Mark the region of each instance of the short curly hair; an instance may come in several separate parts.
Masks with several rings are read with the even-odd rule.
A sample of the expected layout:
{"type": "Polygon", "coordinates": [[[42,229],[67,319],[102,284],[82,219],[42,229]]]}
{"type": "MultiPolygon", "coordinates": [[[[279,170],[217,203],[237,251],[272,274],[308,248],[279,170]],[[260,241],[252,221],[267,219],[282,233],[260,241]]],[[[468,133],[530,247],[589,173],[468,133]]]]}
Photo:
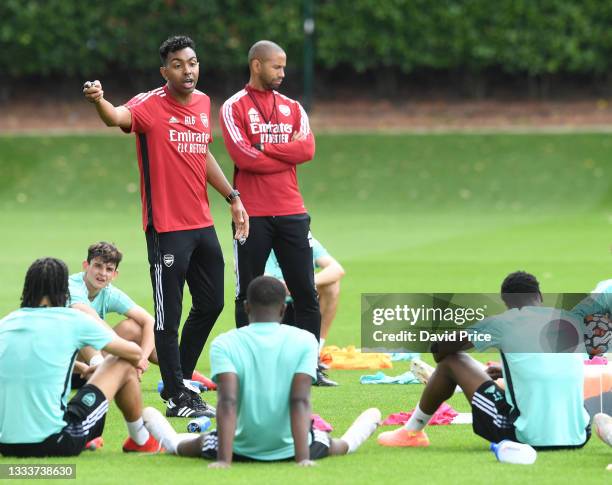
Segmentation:
{"type": "Polygon", "coordinates": [[[268,308],[279,307],[284,304],[286,295],[286,290],[284,285],[280,281],[273,277],[269,276],[259,276],[251,281],[247,289],[247,301],[252,308],[268,308]]]}
{"type": "Polygon", "coordinates": [[[535,276],[524,271],[516,271],[507,276],[502,283],[501,288],[501,297],[508,307],[521,307],[525,305],[521,304],[533,295],[541,295],[539,283],[535,276]]]}
{"type": "Polygon", "coordinates": [[[180,35],[178,36],[172,36],[165,40],[161,45],[159,49],[159,53],[162,65],[166,65],[168,56],[169,54],[186,48],[192,48],[195,52],[195,43],[191,38],[187,36],[180,35]]]}
{"type": "Polygon", "coordinates": [[[93,244],[89,246],[87,256],[87,262],[90,263],[93,259],[97,257],[101,258],[104,263],[113,263],[117,269],[122,259],[123,255],[113,243],[102,241],[93,244]]]}

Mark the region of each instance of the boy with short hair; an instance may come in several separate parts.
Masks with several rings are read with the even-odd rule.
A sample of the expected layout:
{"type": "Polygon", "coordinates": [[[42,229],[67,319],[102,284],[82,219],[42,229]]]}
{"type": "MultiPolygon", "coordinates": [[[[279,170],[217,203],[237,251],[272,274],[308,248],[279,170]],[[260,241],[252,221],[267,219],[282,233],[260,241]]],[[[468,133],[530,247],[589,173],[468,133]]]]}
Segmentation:
{"type": "Polygon", "coordinates": [[[210,467],[227,468],[235,460],[275,461],[293,459],[301,466],[312,466],[315,460],[331,455],[340,455],[355,451],[375,430],[381,418],[380,410],[372,408],[363,412],[340,439],[332,439],[329,434],[311,428],[310,387],[316,376],[318,348],[316,339],[310,332],[294,327],[280,324],[285,308],[285,287],[273,277],[261,276],[253,280],[248,287],[245,308],[251,323],[247,326],[232,330],[216,338],[211,345],[212,376],[218,385],[217,431],[196,436],[178,435],[158,411],[147,407],[143,413],[147,427],[169,452],[183,456],[197,456],[216,461],[210,467]]]}
{"type": "Polygon", "coordinates": [[[430,445],[424,429],[439,406],[453,394],[457,385],[462,389],[472,408],[474,432],[488,441],[496,443],[506,439],[525,443],[540,449],[581,448],[590,438],[589,416],[584,407],[583,388],[583,353],[551,353],[537,352],[538,342],[533,337],[551,323],[565,321],[580,329],[580,324],[571,313],[544,307],[538,281],[532,274],[521,271],[508,274],[501,286],[501,296],[509,311],[483,320],[469,329],[491,336],[489,341],[437,342],[432,352],[438,365],[428,381],[416,409],[404,427],[378,435],[379,445],[395,447],[422,447],[430,445]],[[482,351],[490,347],[498,348],[503,363],[502,369],[491,367],[484,371],[481,364],[462,351],[472,347],[482,351]],[[503,374],[506,390],[502,389],[494,380],[503,374]]]}
{"type": "MultiPolygon", "coordinates": [[[[143,358],[139,365],[142,372],[147,370],[149,361],[157,363],[154,339],[154,318],[143,308],[135,303],[128,295],[111,284],[119,274],[118,268],[123,256],[114,244],[102,241],[89,246],[86,260],[83,263],[83,272],[74,274],[69,277],[70,307],[83,311],[103,323],[108,313],[117,313],[127,317],[113,328],[116,333],[127,340],[133,341],[139,344],[143,351],[143,358]]],[[[98,353],[91,352],[84,352],[87,361],[92,365],[101,362],[102,356],[98,353]]]]}

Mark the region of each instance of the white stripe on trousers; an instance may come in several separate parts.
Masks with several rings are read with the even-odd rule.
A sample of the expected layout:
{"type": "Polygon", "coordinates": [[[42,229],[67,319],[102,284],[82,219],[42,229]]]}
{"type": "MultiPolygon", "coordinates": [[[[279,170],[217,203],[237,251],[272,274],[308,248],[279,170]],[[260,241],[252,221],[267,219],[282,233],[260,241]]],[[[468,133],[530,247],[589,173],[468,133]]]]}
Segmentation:
{"type": "Polygon", "coordinates": [[[234,239],[233,242],[234,262],[234,266],[236,282],[235,293],[235,297],[238,298],[240,291],[239,265],[238,264],[238,241],[234,239]]]}
{"type": "Polygon", "coordinates": [[[163,292],[162,279],[161,252],[159,246],[159,236],[157,232],[154,232],[154,249],[155,257],[157,262],[154,265],[155,287],[155,291],[156,303],[155,307],[156,315],[156,330],[164,330],[164,311],[163,292]]]}

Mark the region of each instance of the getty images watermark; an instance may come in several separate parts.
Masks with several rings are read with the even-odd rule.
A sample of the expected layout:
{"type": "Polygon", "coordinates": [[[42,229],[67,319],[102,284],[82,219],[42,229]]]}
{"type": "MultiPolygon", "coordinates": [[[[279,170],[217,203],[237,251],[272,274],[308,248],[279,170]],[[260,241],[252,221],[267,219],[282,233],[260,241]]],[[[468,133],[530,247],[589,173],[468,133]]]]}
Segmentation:
{"type": "MultiPolygon", "coordinates": [[[[542,304],[517,307],[508,306],[498,294],[433,293],[395,294],[362,294],[361,309],[361,347],[364,352],[429,352],[434,343],[461,341],[478,350],[502,346],[505,352],[554,352],[582,353],[593,348],[593,339],[585,334],[585,317],[592,307],[584,303],[591,301],[592,297],[584,294],[544,294],[542,304]]],[[[514,294],[513,298],[520,300],[521,294],[514,294]]]]}

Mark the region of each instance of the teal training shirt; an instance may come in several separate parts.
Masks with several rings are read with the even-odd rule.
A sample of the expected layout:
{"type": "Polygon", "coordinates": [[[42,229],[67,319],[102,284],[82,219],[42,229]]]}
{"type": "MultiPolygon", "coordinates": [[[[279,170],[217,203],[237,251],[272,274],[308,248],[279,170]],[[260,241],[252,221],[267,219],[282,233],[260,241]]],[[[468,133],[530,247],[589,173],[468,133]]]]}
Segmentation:
{"type": "Polygon", "coordinates": [[[72,305],[76,303],[83,303],[91,306],[98,314],[100,318],[105,319],[107,313],[116,313],[124,315],[135,306],[134,302],[129,296],[119,289],[110,284],[100,290],[100,291],[93,300],[89,300],[88,295],[88,290],[84,278],[84,272],[74,274],[69,277],[69,285],[70,299],[68,305],[72,305]]]}
{"type": "MultiPolygon", "coordinates": [[[[272,249],[266,263],[264,273],[265,274],[284,281],[284,278],[279,264],[274,251],[272,249]]],[[[318,259],[325,256],[329,256],[329,252],[325,248],[316,238],[312,238],[313,264],[314,269],[319,269],[320,267],[317,263],[318,259]]],[[[288,303],[293,301],[292,297],[287,295],[286,302],[288,303]]]]}
{"type": "Polygon", "coordinates": [[[78,350],[88,345],[100,350],[113,339],[113,332],[79,311],[68,308],[23,308],[10,314],[0,321],[0,442],[5,444],[14,443],[39,443],[51,435],[60,431],[66,424],[63,417],[67,402],[67,396],[70,391],[70,377],[78,350]]]}
{"type": "Polygon", "coordinates": [[[239,378],[239,393],[237,407],[237,423],[233,448],[234,453],[258,460],[266,461],[287,459],[294,456],[294,444],[291,431],[289,398],[293,378],[296,373],[303,373],[311,376],[315,381],[318,355],[318,343],[312,334],[301,329],[277,323],[252,323],[247,326],[232,330],[217,337],[212,343],[210,352],[212,380],[218,381],[219,373],[235,373],[239,378]]]}
{"type": "Polygon", "coordinates": [[[571,446],[583,444],[586,439],[586,428],[590,419],[584,407],[583,386],[584,374],[583,353],[536,353],[533,343],[539,340],[542,331],[553,319],[562,318],[580,328],[580,323],[571,313],[544,307],[531,306],[506,311],[502,314],[486,319],[470,328],[480,333],[491,335],[491,342],[474,342],[475,349],[483,351],[490,347],[499,349],[507,365],[502,368],[506,386],[505,397],[514,409],[518,409],[520,415],[514,423],[517,440],[535,446],[571,446]],[[529,351],[522,354],[521,347],[529,351]],[[516,399],[516,404],[512,396],[512,390],[516,399]]]}

